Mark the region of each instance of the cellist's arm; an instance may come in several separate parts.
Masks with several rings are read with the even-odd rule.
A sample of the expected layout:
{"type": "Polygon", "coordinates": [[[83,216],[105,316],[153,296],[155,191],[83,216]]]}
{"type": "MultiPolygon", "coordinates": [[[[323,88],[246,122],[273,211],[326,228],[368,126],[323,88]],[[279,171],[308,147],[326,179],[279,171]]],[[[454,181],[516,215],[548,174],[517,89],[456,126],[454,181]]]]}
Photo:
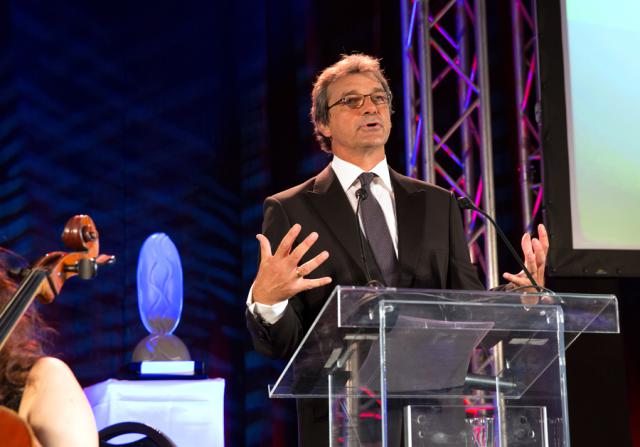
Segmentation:
{"type": "Polygon", "coordinates": [[[96,426],[92,411],[83,391],[69,367],[63,361],[50,357],[45,357],[38,360],[32,368],[29,374],[19,413],[31,426],[37,439],[43,447],[98,447],[98,438],[96,426]]]}

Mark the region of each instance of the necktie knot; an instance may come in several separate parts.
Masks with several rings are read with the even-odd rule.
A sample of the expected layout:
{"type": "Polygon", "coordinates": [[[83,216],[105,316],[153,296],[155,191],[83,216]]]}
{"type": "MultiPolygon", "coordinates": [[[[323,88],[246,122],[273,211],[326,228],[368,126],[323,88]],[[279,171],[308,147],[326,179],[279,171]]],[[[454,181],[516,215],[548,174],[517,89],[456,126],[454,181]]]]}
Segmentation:
{"type": "Polygon", "coordinates": [[[370,187],[370,183],[374,180],[373,179],[377,175],[371,172],[362,172],[358,178],[361,184],[361,187],[368,191],[370,187]]]}

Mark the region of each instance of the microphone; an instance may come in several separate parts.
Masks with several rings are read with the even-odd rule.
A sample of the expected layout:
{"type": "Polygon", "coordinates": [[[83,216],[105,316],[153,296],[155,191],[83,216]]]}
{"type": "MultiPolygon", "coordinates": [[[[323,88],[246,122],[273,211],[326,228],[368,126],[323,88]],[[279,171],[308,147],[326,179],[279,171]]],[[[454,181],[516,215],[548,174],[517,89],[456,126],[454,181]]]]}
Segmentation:
{"type": "Polygon", "coordinates": [[[457,201],[460,209],[465,210],[472,210],[477,212],[484,216],[493,226],[496,230],[499,236],[510,252],[512,256],[518,263],[530,281],[533,287],[534,287],[539,291],[545,290],[543,287],[539,286],[507,238],[501,229],[492,217],[486,212],[478,207],[467,197],[459,197],[457,201]]]}

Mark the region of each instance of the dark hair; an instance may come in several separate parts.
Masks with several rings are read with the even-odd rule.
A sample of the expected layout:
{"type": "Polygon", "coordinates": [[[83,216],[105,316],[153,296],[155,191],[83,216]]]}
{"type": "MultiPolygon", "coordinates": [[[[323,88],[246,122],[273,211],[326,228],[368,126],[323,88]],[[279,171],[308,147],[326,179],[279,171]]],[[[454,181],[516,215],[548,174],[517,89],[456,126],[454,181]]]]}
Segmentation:
{"type": "Polygon", "coordinates": [[[314,134],[322,149],[327,152],[331,153],[331,139],[323,135],[317,126],[328,124],[329,118],[328,95],[328,87],[337,80],[347,75],[359,73],[370,73],[374,75],[391,100],[392,95],[388,83],[380,66],[380,60],[364,54],[360,54],[345,55],[336,63],[322,71],[318,76],[314,84],[312,91],[312,106],[310,114],[312,122],[314,125],[314,134]]]}
{"type": "MultiPolygon", "coordinates": [[[[0,352],[0,404],[7,406],[17,411],[22,397],[29,372],[37,360],[45,356],[43,348],[45,341],[45,334],[52,331],[46,324],[33,303],[26,311],[19,321],[0,352]]],[[[0,308],[4,308],[16,291],[17,286],[7,273],[6,265],[0,260],[0,308]]]]}

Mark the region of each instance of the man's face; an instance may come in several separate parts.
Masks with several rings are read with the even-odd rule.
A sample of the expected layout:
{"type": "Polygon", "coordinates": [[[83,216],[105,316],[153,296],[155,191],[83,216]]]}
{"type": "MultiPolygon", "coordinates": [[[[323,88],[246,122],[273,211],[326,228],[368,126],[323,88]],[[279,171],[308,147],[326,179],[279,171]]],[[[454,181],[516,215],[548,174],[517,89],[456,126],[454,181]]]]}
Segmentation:
{"type": "MultiPolygon", "coordinates": [[[[375,105],[368,95],[360,108],[351,108],[344,104],[337,104],[329,110],[329,117],[328,124],[319,126],[321,133],[332,140],[331,145],[332,152],[339,156],[357,155],[378,150],[383,151],[391,130],[390,108],[389,104],[383,104],[375,105]]],[[[328,104],[331,105],[348,95],[358,94],[367,95],[384,92],[383,87],[372,73],[356,73],[339,78],[328,87],[328,104]]]]}

